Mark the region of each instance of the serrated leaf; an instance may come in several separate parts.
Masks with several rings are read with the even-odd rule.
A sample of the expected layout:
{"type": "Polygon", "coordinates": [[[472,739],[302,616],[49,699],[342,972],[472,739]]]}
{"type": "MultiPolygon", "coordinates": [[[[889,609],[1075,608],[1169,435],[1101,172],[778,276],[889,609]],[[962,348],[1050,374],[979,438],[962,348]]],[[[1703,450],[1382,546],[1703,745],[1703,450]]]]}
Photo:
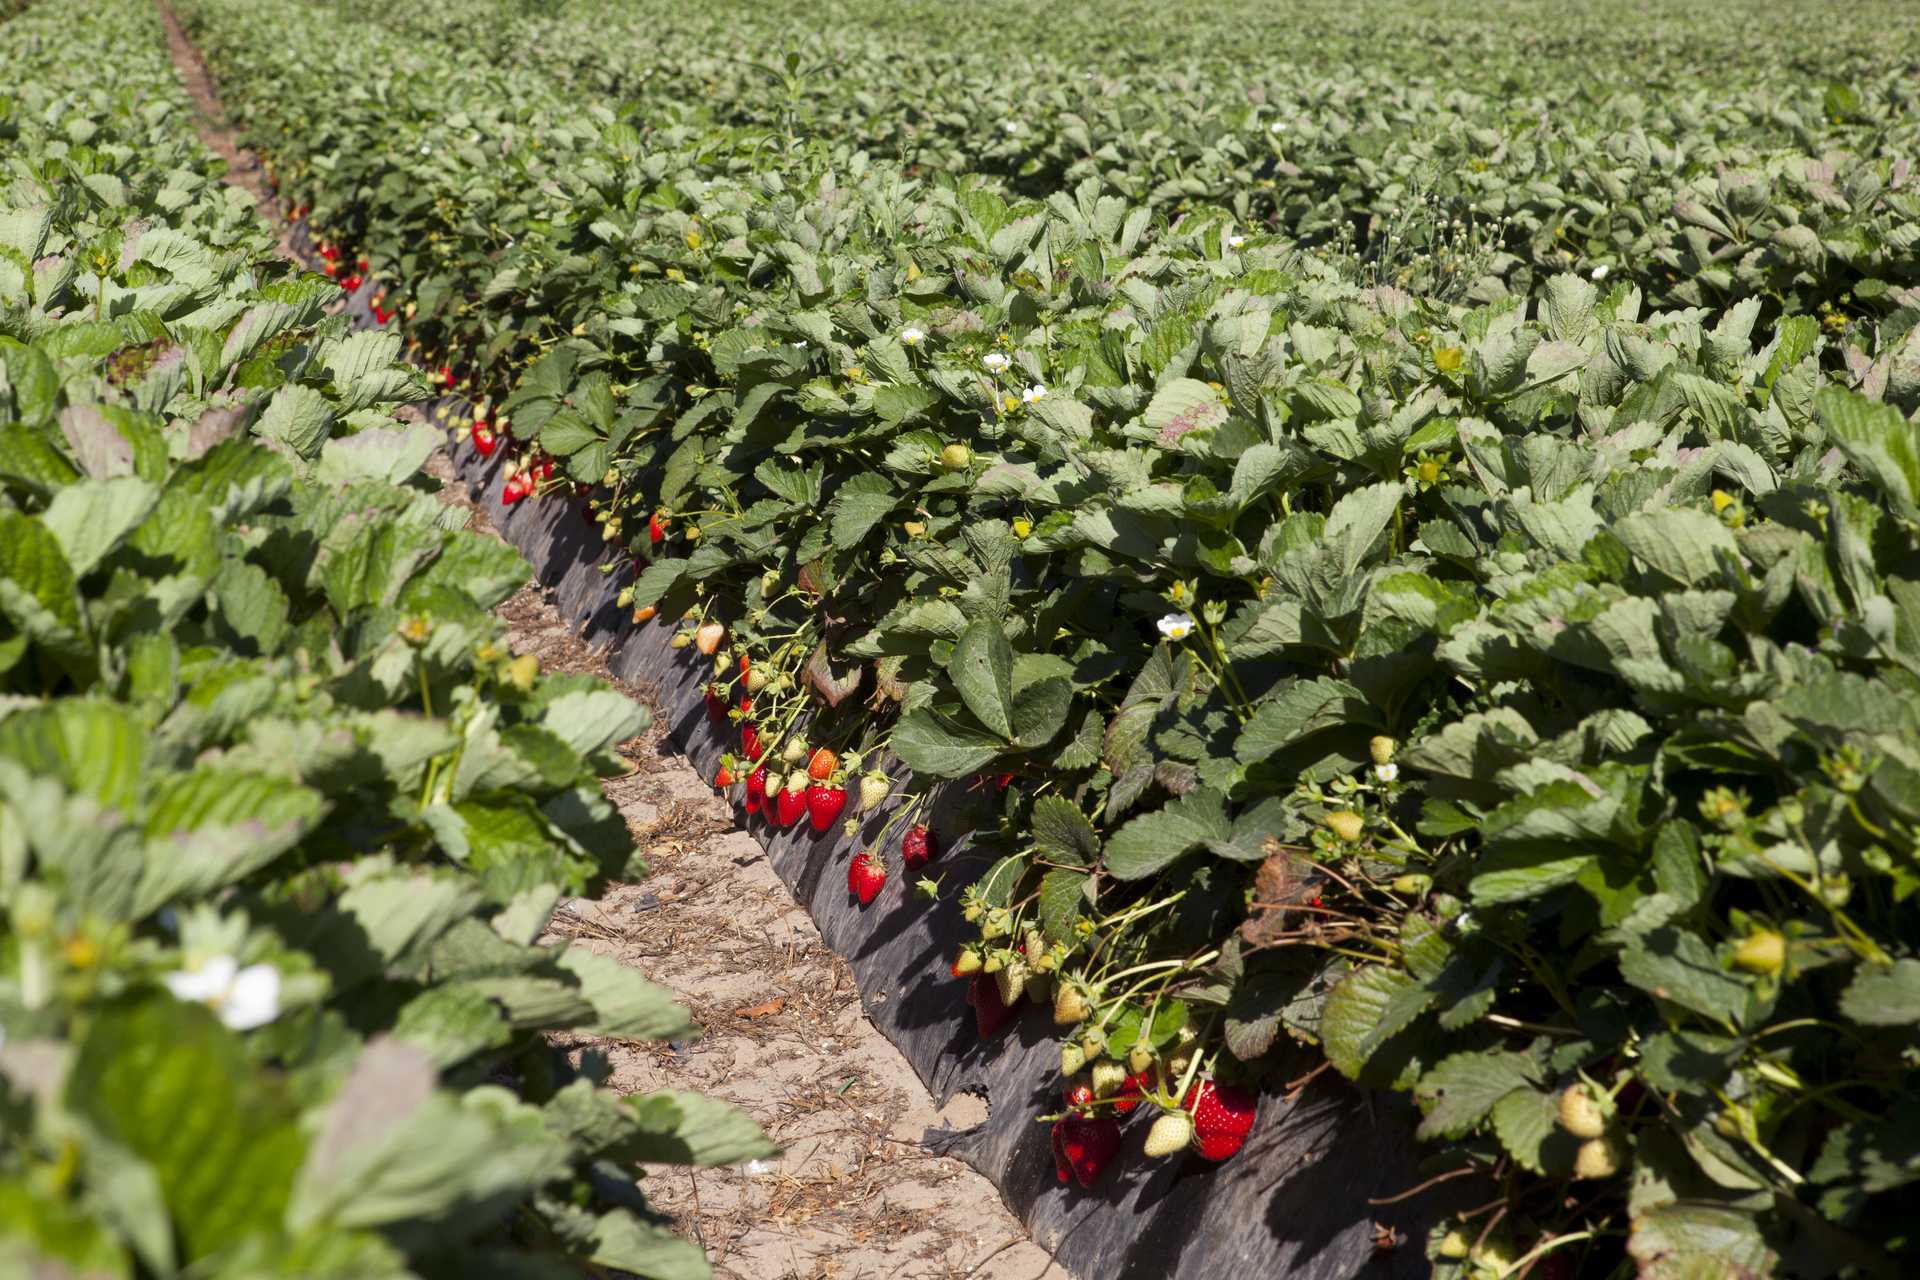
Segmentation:
{"type": "Polygon", "coordinates": [[[971,622],[955,644],[947,669],[955,689],[967,707],[986,729],[1005,740],[1014,737],[1013,709],[1013,653],[1004,630],[997,622],[982,618],[971,622]]]}
{"type": "Polygon", "coordinates": [[[1042,876],[1039,893],[1040,920],[1044,934],[1050,941],[1071,944],[1079,940],[1074,927],[1080,917],[1085,898],[1085,890],[1090,878],[1087,873],[1067,868],[1052,868],[1042,876]]]}
{"type": "Polygon", "coordinates": [[[1862,964],[1841,996],[1841,1010],[1850,1018],[1865,1025],[1890,1026],[1920,1023],[1920,960],[1902,958],[1885,968],[1862,964]]]}
{"type": "Polygon", "coordinates": [[[1470,1051],[1451,1055],[1422,1076],[1413,1093],[1425,1114],[1418,1131],[1420,1138],[1463,1137],[1479,1124],[1502,1098],[1516,1089],[1528,1089],[1541,1083],[1536,1066],[1526,1054],[1470,1051]]]}
{"type": "Polygon", "coordinates": [[[1120,880],[1140,879],[1160,871],[1192,849],[1209,841],[1230,841],[1233,827],[1227,816],[1224,795],[1210,788],[1203,788],[1172,800],[1165,808],[1133,818],[1110,837],[1105,848],[1105,864],[1109,874],[1120,880]]]}
{"type": "Polygon", "coordinates": [[[1034,801],[1030,821],[1031,832],[1041,857],[1078,866],[1089,866],[1099,854],[1100,840],[1091,821],[1077,805],[1061,795],[1044,795],[1034,801]]]}

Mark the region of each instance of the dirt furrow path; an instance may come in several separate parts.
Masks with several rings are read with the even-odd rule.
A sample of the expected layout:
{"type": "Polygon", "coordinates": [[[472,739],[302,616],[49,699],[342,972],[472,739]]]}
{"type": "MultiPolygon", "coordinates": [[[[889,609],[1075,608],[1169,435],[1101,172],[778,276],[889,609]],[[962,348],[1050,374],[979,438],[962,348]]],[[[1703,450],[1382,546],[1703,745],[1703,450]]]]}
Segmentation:
{"type": "MultiPolygon", "coordinates": [[[[925,1134],[969,1127],[984,1118],[986,1102],[963,1094],[941,1112],[905,1060],[863,1015],[853,977],[776,875],[755,839],[734,827],[732,813],[656,729],[620,748],[634,770],[605,784],[654,872],[644,883],[616,886],[598,899],[563,902],[547,937],[616,957],[675,994],[705,1030],[697,1042],[653,1045],[573,1038],[560,1044],[575,1064],[623,1093],[672,1088],[719,1096],[748,1110],[783,1149],[781,1156],[739,1169],[651,1169],[645,1185],[650,1201],[705,1247],[718,1277],[758,1280],[1069,1280],[1003,1205],[993,1185],[966,1164],[928,1149],[925,1134]]],[[[160,4],[173,58],[194,103],[201,140],[229,163],[225,181],[246,191],[279,235],[283,254],[300,259],[256,157],[238,145],[203,62],[167,4],[160,4]]],[[[603,661],[561,620],[544,588],[535,582],[499,608],[515,653],[535,653],[545,670],[590,672],[646,704],[650,693],[612,679],[603,661]]],[[[493,532],[441,453],[430,464],[448,502],[469,509],[469,526],[493,532]]]]}

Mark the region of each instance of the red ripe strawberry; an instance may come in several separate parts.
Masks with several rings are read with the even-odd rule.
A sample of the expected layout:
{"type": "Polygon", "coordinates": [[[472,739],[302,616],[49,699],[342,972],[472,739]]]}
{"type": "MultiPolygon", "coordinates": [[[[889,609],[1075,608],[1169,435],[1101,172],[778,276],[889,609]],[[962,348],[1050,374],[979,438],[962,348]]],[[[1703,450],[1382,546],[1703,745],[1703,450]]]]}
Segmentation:
{"type": "Polygon", "coordinates": [[[534,466],[539,479],[543,481],[551,478],[554,467],[554,459],[549,455],[538,459],[534,466]]]}
{"type": "Polygon", "coordinates": [[[1079,1110],[1091,1107],[1096,1099],[1092,1084],[1084,1077],[1073,1077],[1067,1084],[1062,1094],[1068,1109],[1079,1110]]]}
{"type": "Polygon", "coordinates": [[[748,654],[742,654],[739,659],[739,671],[743,676],[750,671],[750,659],[748,654]]]}
{"type": "Polygon", "coordinates": [[[1156,1074],[1153,1068],[1149,1067],[1147,1071],[1139,1073],[1130,1072],[1126,1075],[1114,1104],[1115,1110],[1123,1115],[1129,1113],[1140,1104],[1142,1091],[1153,1086],[1156,1074]]]}
{"type": "Polygon", "coordinates": [[[362,257],[357,260],[357,267],[363,272],[370,270],[370,259],[366,257],[362,257]]]}
{"type": "Polygon", "coordinates": [[[1091,1189],[1108,1163],[1120,1149],[1121,1137],[1118,1122],[1108,1116],[1091,1117],[1069,1116],[1053,1124],[1052,1137],[1058,1179],[1064,1183],[1071,1176],[1084,1189],[1091,1189]]]}
{"type": "Polygon", "coordinates": [[[728,706],[726,700],[713,685],[709,684],[704,691],[705,708],[709,718],[715,725],[724,725],[728,717],[728,706]]]}
{"type": "Polygon", "coordinates": [[[1211,1080],[1200,1080],[1190,1092],[1184,1106],[1194,1117],[1194,1142],[1201,1155],[1208,1160],[1224,1161],[1240,1149],[1253,1125],[1258,1101],[1250,1092],[1232,1085],[1220,1085],[1211,1080]]]}
{"type": "Polygon", "coordinates": [[[802,790],[783,789],[775,796],[775,822],[782,827],[791,827],[807,810],[806,792],[802,790]]]}
{"type": "Polygon", "coordinates": [[[749,774],[746,784],[746,809],[749,814],[759,812],[766,803],[767,768],[763,765],[749,774]]]}
{"type": "Polygon", "coordinates": [[[453,374],[448,366],[442,366],[438,371],[433,380],[440,385],[452,387],[454,381],[453,374]]]}
{"type": "Polygon", "coordinates": [[[847,801],[847,792],[844,786],[825,786],[817,783],[807,788],[806,794],[807,809],[812,827],[816,833],[823,833],[829,829],[845,808],[847,801]]]}
{"type": "Polygon", "coordinates": [[[492,428],[484,422],[476,422],[472,430],[471,438],[475,449],[483,458],[492,456],[498,445],[498,438],[492,428]]]}
{"type": "MultiPolygon", "coordinates": [[[[977,972],[970,981],[967,1002],[974,1008],[977,1033],[983,1039],[993,1037],[1014,1017],[1013,1008],[1002,1001],[994,976],[977,972]]],[[[1025,996],[1016,997],[1016,1004],[1025,996]]]]}
{"type": "Polygon", "coordinates": [[[1014,774],[1010,772],[1006,772],[998,775],[997,780],[997,789],[1004,791],[1012,781],[1014,774]]]}
{"type": "Polygon", "coordinates": [[[650,543],[659,544],[665,538],[665,527],[657,512],[650,516],[649,531],[650,543]]]}
{"type": "Polygon", "coordinates": [[[532,481],[528,473],[523,471],[516,473],[507,479],[503,487],[501,498],[503,505],[511,505],[525,499],[532,490],[532,481]]]}
{"type": "Polygon", "coordinates": [[[318,250],[320,256],[330,262],[337,261],[340,256],[340,251],[337,246],[329,244],[321,244],[318,250]]]}
{"type": "MultiPolygon", "coordinates": [[[[749,760],[756,762],[760,760],[764,752],[764,748],[758,736],[756,727],[752,722],[742,722],[742,736],[743,750],[749,760]]],[[[765,772],[764,767],[761,772],[765,772]]]]}
{"type": "Polygon", "coordinates": [[[351,275],[340,281],[340,286],[343,291],[353,293],[361,287],[362,281],[361,277],[357,275],[351,275]]]}
{"type": "Polygon", "coordinates": [[[887,877],[884,862],[870,852],[863,850],[854,856],[849,866],[848,879],[849,892],[855,896],[863,907],[871,904],[884,887],[887,877]]]}
{"type": "Polygon", "coordinates": [[[723,765],[717,770],[714,781],[714,785],[723,790],[734,784],[735,777],[731,769],[723,765]]]}
{"type": "Polygon", "coordinates": [[[743,696],[739,701],[738,708],[743,716],[751,713],[753,708],[753,702],[751,698],[743,696]]]}
{"type": "Polygon", "coordinates": [[[903,861],[909,870],[917,869],[938,855],[937,840],[924,824],[912,826],[905,834],[902,843],[903,861]]]}
{"type": "Polygon", "coordinates": [[[823,782],[829,779],[838,765],[838,759],[834,752],[823,747],[815,751],[810,758],[807,771],[810,778],[817,782],[823,782]]]}

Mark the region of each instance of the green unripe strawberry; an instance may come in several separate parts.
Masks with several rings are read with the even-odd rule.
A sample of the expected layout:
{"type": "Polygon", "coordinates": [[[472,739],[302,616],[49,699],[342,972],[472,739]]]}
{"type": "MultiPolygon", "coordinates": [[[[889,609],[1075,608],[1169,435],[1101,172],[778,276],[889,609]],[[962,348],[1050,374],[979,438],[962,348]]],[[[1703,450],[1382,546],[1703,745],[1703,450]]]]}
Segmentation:
{"type": "Polygon", "coordinates": [[[524,654],[513,660],[506,669],[506,676],[509,683],[522,692],[528,692],[532,690],[539,668],[538,660],[533,654],[524,654]]]}
{"type": "Polygon", "coordinates": [[[968,976],[980,972],[983,966],[982,958],[977,951],[969,947],[962,949],[952,966],[953,976],[968,976]]]}
{"type": "Polygon", "coordinates": [[[757,666],[750,668],[745,678],[745,684],[749,693],[759,693],[768,683],[771,677],[761,668],[757,666]]]}
{"type": "Polygon", "coordinates": [[[1062,1044],[1060,1052],[1061,1070],[1062,1075],[1070,1076],[1078,1072],[1086,1061],[1084,1052],[1077,1041],[1067,1041],[1062,1044]]]}
{"type": "Polygon", "coordinates": [[[1130,1071],[1137,1075],[1142,1074],[1149,1070],[1153,1063],[1154,1058],[1151,1050],[1146,1044],[1137,1042],[1128,1053],[1127,1065],[1130,1071]]]}
{"type": "Polygon", "coordinates": [[[1436,1247],[1435,1252],[1440,1258],[1452,1260],[1465,1260],[1471,1251],[1471,1242],[1465,1233],[1457,1227],[1449,1230],[1436,1247]]]}
{"type": "Polygon", "coordinates": [[[1422,895],[1431,887],[1432,877],[1422,873],[1407,873],[1395,878],[1391,883],[1391,888],[1394,893],[1404,896],[1415,897],[1422,895]]]}
{"type": "Polygon", "coordinates": [[[1063,982],[1055,996],[1053,1004],[1053,1017],[1057,1025],[1076,1025],[1086,1020],[1092,1009],[1085,996],[1077,986],[1063,982]]]}
{"type": "Polygon", "coordinates": [[[1623,1164],[1624,1152],[1620,1143],[1614,1137],[1597,1137],[1583,1142],[1576,1154],[1572,1175],[1577,1179],[1603,1179],[1612,1177],[1619,1172],[1623,1164]]]}
{"type": "Polygon", "coordinates": [[[1376,735],[1369,740],[1369,750],[1372,761],[1377,765],[1385,765],[1392,761],[1398,745],[1394,738],[1383,735],[1376,735]]]}
{"type": "Polygon", "coordinates": [[[811,754],[803,739],[797,738],[789,739],[782,750],[782,759],[789,764],[796,765],[804,764],[811,754]]]}
{"type": "Polygon", "coordinates": [[[1010,953],[1005,964],[994,976],[1003,1004],[1010,1007],[1025,993],[1025,988],[1030,972],[1023,959],[1010,953]]]}
{"type": "Polygon", "coordinates": [[[1364,820],[1360,814],[1349,810],[1342,810],[1327,814],[1325,821],[1327,828],[1343,843],[1357,843],[1364,835],[1364,820]]]}
{"type": "Polygon", "coordinates": [[[1106,1045],[1106,1038],[1104,1032],[1096,1027],[1085,1030],[1080,1041],[1088,1059],[1096,1059],[1104,1052],[1106,1045]]]}
{"type": "Polygon", "coordinates": [[[1126,1071],[1123,1065],[1110,1059],[1103,1058],[1094,1062],[1091,1071],[1091,1077],[1096,1097],[1105,1097],[1116,1093],[1125,1085],[1126,1071]]]}
{"type": "Polygon", "coordinates": [[[1184,1110],[1163,1111],[1150,1128],[1143,1148],[1146,1155],[1157,1158],[1178,1154],[1192,1142],[1193,1125],[1191,1116],[1184,1110]]]}
{"type": "Polygon", "coordinates": [[[1736,949],[1733,959],[1736,966],[1747,972],[1763,975],[1777,974],[1783,966],[1786,952],[1786,941],[1780,932],[1763,928],[1752,933],[1736,949]]]}
{"type": "Polygon", "coordinates": [[[954,443],[943,447],[940,456],[940,463],[946,470],[959,471],[969,468],[972,460],[971,450],[964,444],[954,443]]]}
{"type": "Polygon", "coordinates": [[[1607,1107],[1585,1083],[1576,1083],[1563,1090],[1558,1101],[1558,1117],[1560,1126],[1570,1135],[1583,1139],[1597,1139],[1606,1132],[1608,1125],[1607,1107]]]}

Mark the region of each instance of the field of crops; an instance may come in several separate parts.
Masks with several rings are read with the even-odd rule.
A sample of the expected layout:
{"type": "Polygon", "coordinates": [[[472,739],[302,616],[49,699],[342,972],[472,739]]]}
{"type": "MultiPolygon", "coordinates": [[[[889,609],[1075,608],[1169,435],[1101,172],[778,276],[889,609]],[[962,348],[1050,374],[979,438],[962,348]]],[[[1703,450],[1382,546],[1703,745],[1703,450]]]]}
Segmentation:
{"type": "Polygon", "coordinates": [[[534,944],[557,901],[641,872],[598,784],[640,725],[624,697],[507,654],[491,611],[527,574],[517,555],[453,523],[418,471],[444,433],[397,415],[404,404],[456,394],[461,441],[508,476],[503,499],[598,525],[633,633],[663,627],[701,657],[708,715],[732,748],[714,779],[750,824],[847,840],[846,891],[883,923],[956,902],[975,931],[950,964],[951,1015],[987,1041],[1045,1024],[1058,1039],[1052,1194],[1093,1197],[1165,1160],[1204,1176],[1259,1155],[1255,1116],[1314,1071],[1418,1112],[1422,1176],[1481,1190],[1423,1238],[1379,1242],[1439,1277],[1899,1277],[1920,1260],[1920,380],[1920,26],[1905,3],[1451,0],[1191,5],[819,0],[796,15],[734,0],[172,0],[321,271],[295,268],[198,139],[154,9],[142,0],[37,0],[0,29],[0,938],[0,1257],[78,1276],[704,1275],[700,1252],[651,1217],[630,1176],[637,1162],[727,1163],[771,1149],[747,1117],[686,1092],[625,1098],[552,1070],[547,1033],[678,1037],[687,1017],[630,969],[534,944]],[[957,840],[999,855],[981,880],[942,874],[957,840]],[[333,302],[344,289],[377,323],[355,331],[333,302]]]}

